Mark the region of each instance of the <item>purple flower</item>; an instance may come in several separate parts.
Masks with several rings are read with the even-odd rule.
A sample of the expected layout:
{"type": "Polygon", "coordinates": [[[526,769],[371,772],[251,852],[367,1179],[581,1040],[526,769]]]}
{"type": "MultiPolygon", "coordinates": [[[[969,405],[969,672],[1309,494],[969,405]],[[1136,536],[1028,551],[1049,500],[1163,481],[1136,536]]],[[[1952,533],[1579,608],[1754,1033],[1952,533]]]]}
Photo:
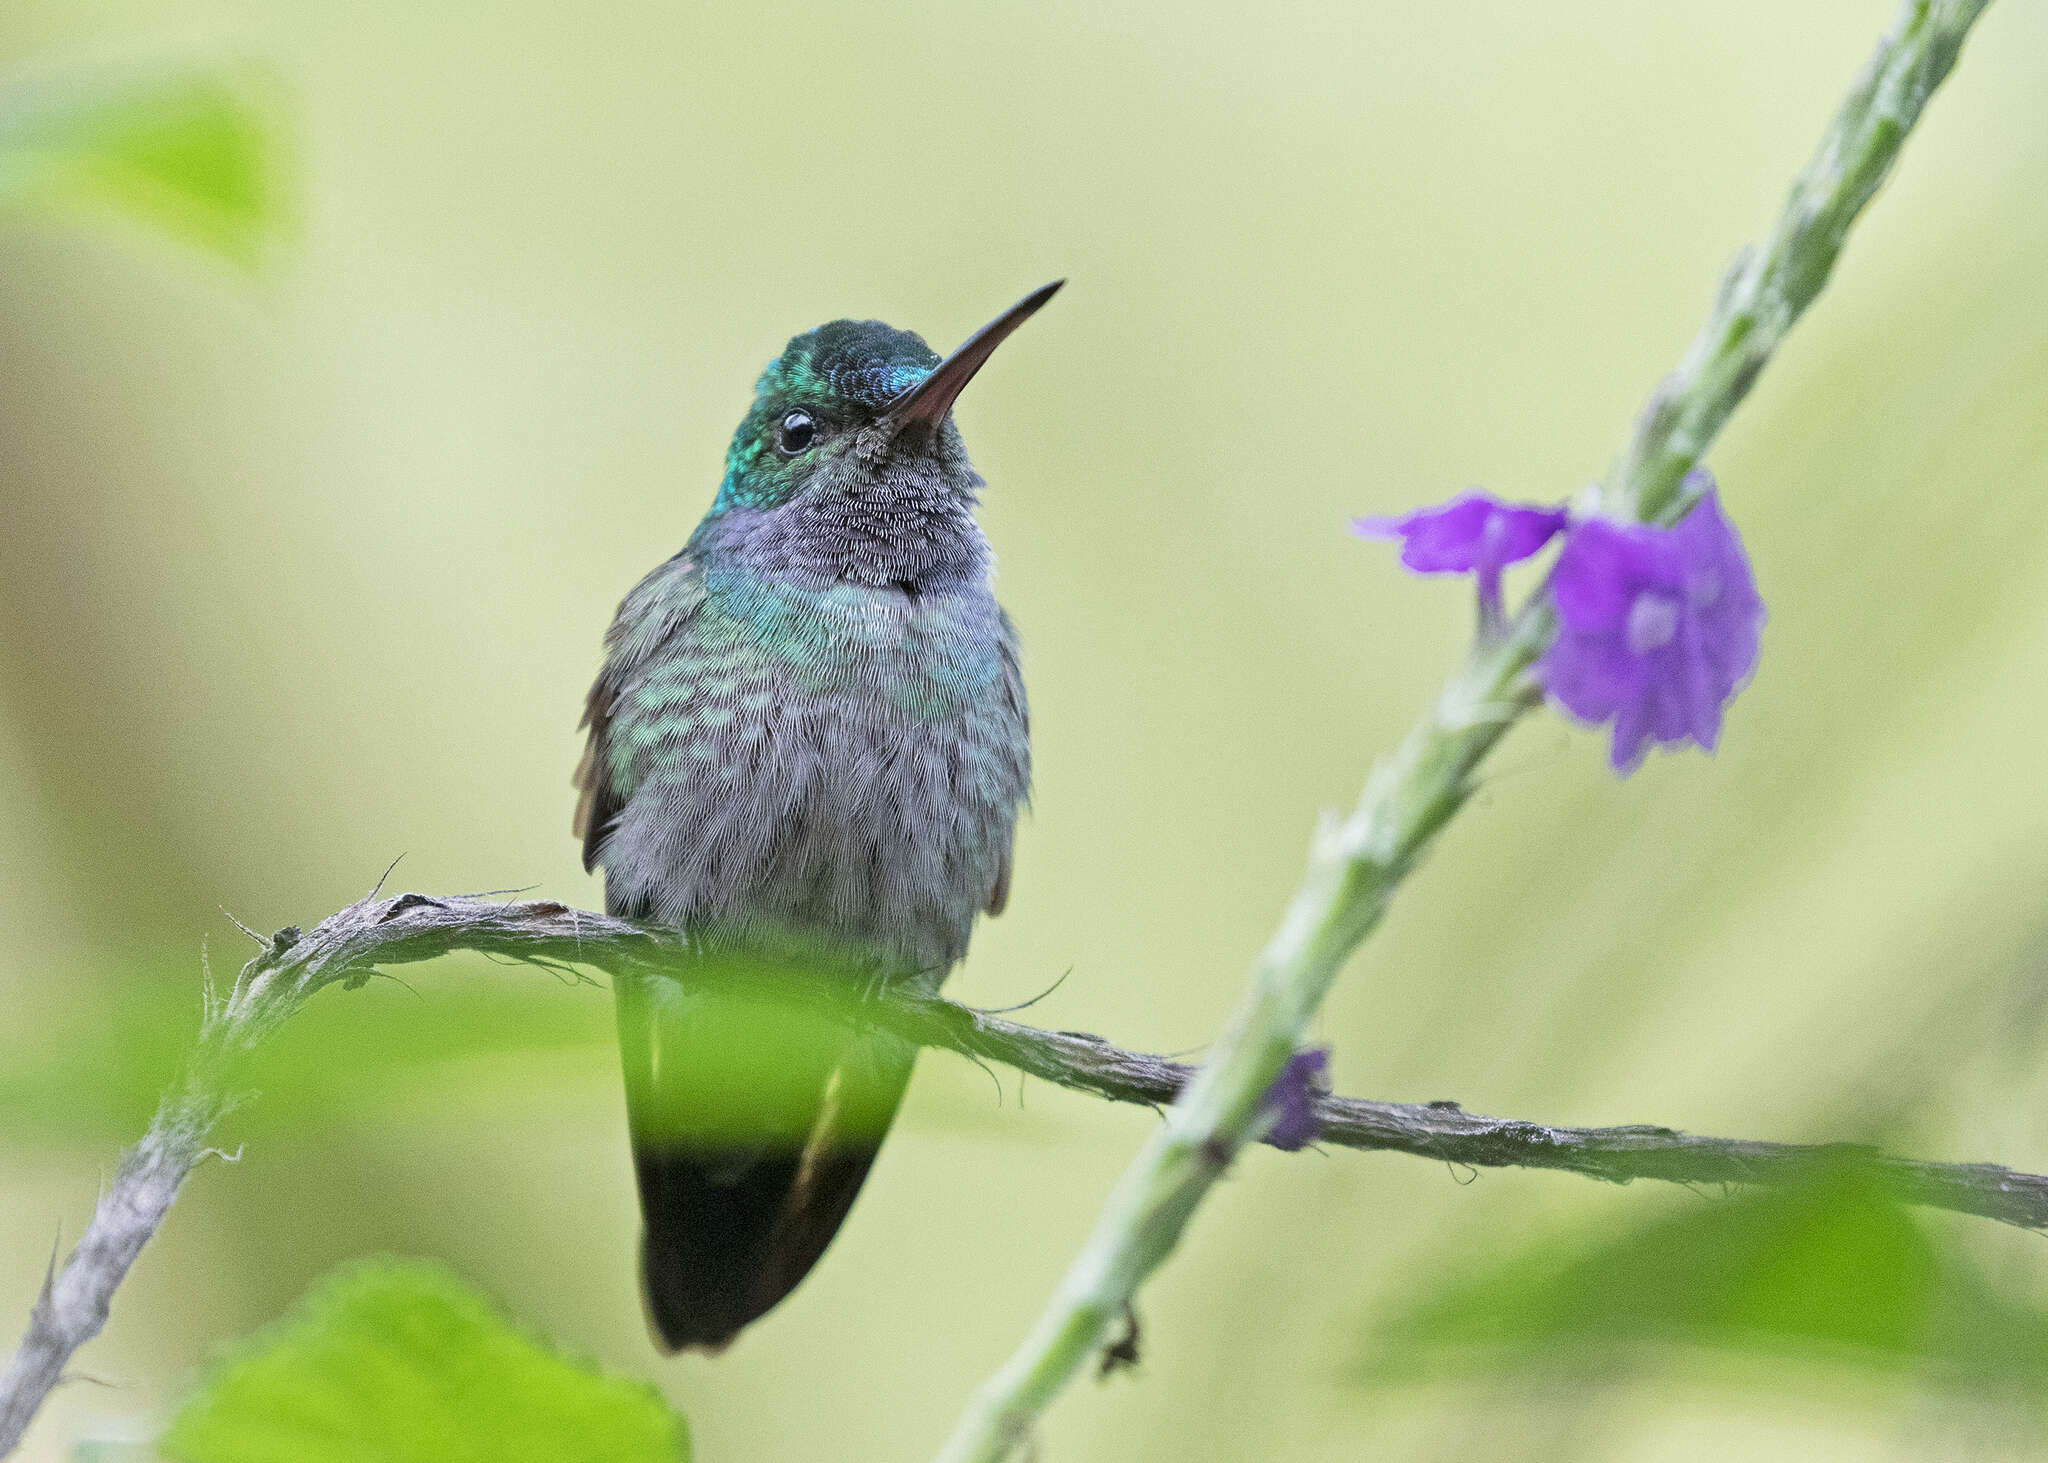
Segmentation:
{"type": "Polygon", "coordinates": [[[1328,1047],[1311,1047],[1293,1053],[1263,1099],[1264,1108],[1274,1116],[1263,1141],[1286,1151],[1298,1151],[1316,1138],[1321,1128],[1314,1112],[1318,1098],[1330,1091],[1327,1073],[1329,1054],[1328,1047]]]}
{"type": "Polygon", "coordinates": [[[1552,593],[1561,628],[1537,666],[1548,694],[1571,715],[1588,724],[1612,721],[1611,764],[1624,776],[1640,765],[1648,743],[1694,742],[1711,751],[1718,737],[1723,707],[1754,669],[1764,612],[1739,535],[1723,515],[1710,477],[1697,471],[1692,485],[1703,494],[1684,520],[1669,529],[1591,519],[1575,524],[1553,570],[1552,593]]]}
{"type": "Polygon", "coordinates": [[[1415,573],[1474,573],[1478,576],[1482,613],[1497,621],[1501,604],[1501,573],[1505,566],[1534,555],[1567,524],[1567,514],[1559,508],[1509,504],[1475,491],[1436,507],[1422,509],[1400,518],[1364,517],[1353,519],[1353,529],[1359,536],[1402,540],[1401,564],[1415,573]]]}

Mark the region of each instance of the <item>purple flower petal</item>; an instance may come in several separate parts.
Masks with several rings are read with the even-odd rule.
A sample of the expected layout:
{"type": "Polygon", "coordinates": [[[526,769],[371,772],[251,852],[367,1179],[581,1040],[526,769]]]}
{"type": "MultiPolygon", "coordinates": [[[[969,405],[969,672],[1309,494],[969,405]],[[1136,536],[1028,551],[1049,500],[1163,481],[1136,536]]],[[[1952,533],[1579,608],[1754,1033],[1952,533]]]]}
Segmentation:
{"type": "Polygon", "coordinates": [[[1315,1114],[1317,1099],[1329,1091],[1327,1072],[1329,1052],[1328,1047],[1309,1047],[1293,1053],[1265,1095],[1262,1105],[1274,1115],[1264,1141],[1286,1151],[1297,1151],[1315,1139],[1321,1128],[1315,1114]]]}
{"type": "Polygon", "coordinates": [[[1561,627],[1537,667],[1549,696],[1570,715],[1589,724],[1612,722],[1611,765],[1624,776],[1640,764],[1649,744],[1693,742],[1710,751],[1718,741],[1723,709],[1755,667],[1764,610],[1739,535],[1723,514],[1710,478],[1701,473],[1693,480],[1702,495],[1684,520],[1670,529],[1591,520],[1572,527],[1552,576],[1552,596],[1561,627]]]}
{"type": "Polygon", "coordinates": [[[1505,566],[1534,555],[1567,524],[1567,515],[1560,509],[1508,504],[1484,494],[1468,493],[1437,507],[1422,509],[1402,517],[1366,517],[1353,520],[1353,530],[1361,536],[1402,540],[1401,563],[1410,571],[1423,574],[1454,573],[1497,574],[1505,566]]]}
{"type": "Polygon", "coordinates": [[[1612,769],[1619,776],[1628,776],[1641,765],[1652,737],[1648,722],[1650,712],[1642,701],[1625,702],[1614,714],[1609,756],[1612,769]]]}
{"type": "Polygon", "coordinates": [[[1648,667],[1642,658],[1630,654],[1620,636],[1575,631],[1562,628],[1545,657],[1541,671],[1548,694],[1580,721],[1594,725],[1614,718],[1623,706],[1641,702],[1648,679],[1648,667]]]}

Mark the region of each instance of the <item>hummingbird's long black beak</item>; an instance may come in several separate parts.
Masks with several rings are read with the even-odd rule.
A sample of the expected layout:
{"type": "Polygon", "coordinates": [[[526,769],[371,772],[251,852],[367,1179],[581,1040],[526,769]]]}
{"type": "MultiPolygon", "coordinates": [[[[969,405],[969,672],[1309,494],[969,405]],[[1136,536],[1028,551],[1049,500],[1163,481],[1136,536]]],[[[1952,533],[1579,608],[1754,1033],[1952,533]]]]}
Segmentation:
{"type": "Polygon", "coordinates": [[[959,394],[1001,343],[1063,287],[1064,279],[1054,281],[1031,293],[982,328],[942,362],[924,380],[898,396],[885,410],[883,420],[896,434],[915,426],[935,427],[944,418],[959,394]]]}

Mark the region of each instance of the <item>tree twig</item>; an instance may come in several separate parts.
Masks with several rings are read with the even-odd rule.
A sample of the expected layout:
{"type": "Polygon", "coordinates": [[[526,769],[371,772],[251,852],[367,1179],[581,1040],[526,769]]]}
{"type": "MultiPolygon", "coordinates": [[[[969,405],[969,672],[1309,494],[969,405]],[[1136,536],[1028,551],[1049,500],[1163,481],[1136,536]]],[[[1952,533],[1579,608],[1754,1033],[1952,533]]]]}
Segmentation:
{"type": "Polygon", "coordinates": [[[0,1458],[11,1453],[50,1391],[58,1384],[69,1357],[105,1326],[114,1292],[176,1198],[184,1180],[205,1154],[204,1138],[230,1104],[182,1093],[163,1102],[143,1139],[127,1152],[101,1198],[82,1238],[62,1267],[47,1276],[18,1349],[0,1378],[0,1458]]]}
{"type": "MultiPolygon", "coordinates": [[[[355,986],[384,968],[469,950],[555,970],[675,971],[683,943],[671,932],[546,901],[499,901],[408,893],[355,903],[306,932],[290,926],[267,939],[224,998],[208,998],[195,1055],[140,1142],[125,1156],[76,1249],[44,1286],[19,1349],[0,1382],[0,1457],[11,1451],[74,1352],[103,1328],[116,1290],[206,1150],[210,1134],[240,1097],[232,1064],[326,985],[355,986]]],[[[1470,1114],[1451,1102],[1401,1103],[1325,1095],[1316,1104],[1322,1145],[1405,1153],[1458,1165],[1558,1169],[1618,1184],[1644,1178],[1691,1184],[1772,1184],[1797,1178],[1815,1161],[1866,1163],[1900,1200],[2038,1229],[2048,1228],[2048,1178],[1988,1164],[1946,1164],[1894,1158],[1860,1145],[1773,1143],[1692,1135],[1662,1127],[1571,1128],[1470,1114]]],[[[910,990],[889,990],[846,1002],[838,991],[794,990],[791,997],[828,1005],[848,1021],[885,1028],[915,1042],[1009,1065],[1051,1083],[1115,1101],[1158,1107],[1174,1102],[1195,1074],[1195,1067],[1077,1032],[1043,1030],[910,990]]]]}

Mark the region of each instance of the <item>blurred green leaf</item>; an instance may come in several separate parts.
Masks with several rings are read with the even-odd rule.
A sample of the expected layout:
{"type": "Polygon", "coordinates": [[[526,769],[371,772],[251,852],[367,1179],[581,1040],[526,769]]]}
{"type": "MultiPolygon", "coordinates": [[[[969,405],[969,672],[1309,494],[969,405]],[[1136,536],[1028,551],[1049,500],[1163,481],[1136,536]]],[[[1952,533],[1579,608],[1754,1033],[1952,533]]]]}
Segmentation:
{"type": "MultiPolygon", "coordinates": [[[[508,972],[471,957],[454,957],[434,967],[357,992],[325,991],[235,1070],[235,1078],[261,1097],[239,1108],[225,1136],[229,1144],[356,1121],[385,1104],[415,1105],[450,1082],[489,1088],[498,1058],[515,1058],[522,1091],[566,1090],[579,1083],[611,1091],[617,1082],[611,996],[603,987],[564,986],[533,971],[508,972]]],[[[33,1022],[0,1035],[0,1129],[25,1145],[124,1144],[134,1140],[191,1050],[199,1028],[200,987],[191,959],[179,955],[120,967],[117,980],[52,979],[54,989],[81,992],[79,1000],[42,1006],[33,1022]]]]}
{"type": "Polygon", "coordinates": [[[536,1342],[509,1324],[463,1283],[437,1265],[386,1260],[347,1267],[319,1284],[293,1314],[231,1355],[178,1414],[159,1446],[165,1457],[188,1463],[523,1463],[670,1463],[690,1457],[685,1423],[644,1383],[603,1375],[536,1342]]]}
{"type": "Polygon", "coordinates": [[[245,75],[195,71],[121,81],[20,85],[0,94],[0,205],[47,207],[84,203],[117,209],[243,265],[253,265],[285,228],[286,174],[273,117],[245,75]]]}
{"type": "Polygon", "coordinates": [[[1377,1381],[1461,1371],[1620,1374],[1703,1354],[1761,1359],[1766,1381],[1786,1377],[1784,1361],[1824,1362],[1866,1372],[1924,1375],[1928,1381],[2021,1396],[2048,1383],[2048,1312],[1990,1286],[1960,1247],[1879,1191],[1865,1171],[1829,1166],[1790,1186],[1706,1201],[1696,1211],[1654,1219],[1617,1236],[1573,1246],[1546,1239],[1480,1277],[1465,1273],[1378,1328],[1362,1370],[1377,1381]]]}

